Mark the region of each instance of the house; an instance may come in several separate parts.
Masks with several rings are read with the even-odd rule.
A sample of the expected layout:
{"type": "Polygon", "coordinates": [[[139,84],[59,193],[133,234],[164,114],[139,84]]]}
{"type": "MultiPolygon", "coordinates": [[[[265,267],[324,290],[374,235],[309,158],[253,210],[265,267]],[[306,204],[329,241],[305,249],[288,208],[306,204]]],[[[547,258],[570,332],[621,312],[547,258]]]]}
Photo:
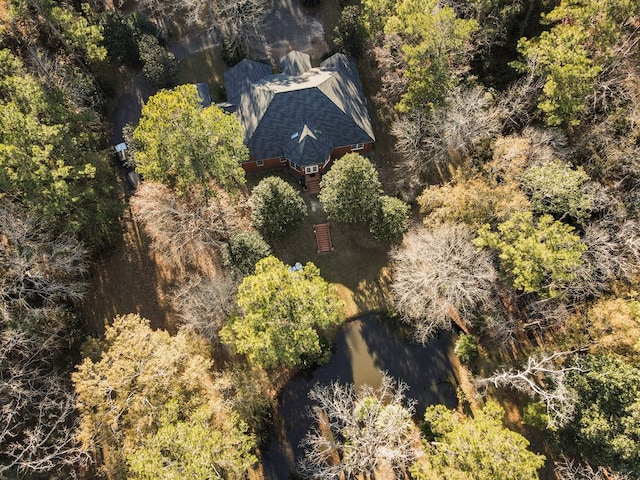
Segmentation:
{"type": "Polygon", "coordinates": [[[279,60],[280,73],[274,74],[268,65],[250,60],[243,60],[224,74],[228,100],[224,107],[229,111],[235,111],[245,131],[245,143],[249,149],[249,158],[242,166],[246,172],[258,172],[276,168],[287,169],[307,185],[311,182],[316,183],[323,172],[329,169],[333,160],[351,151],[369,152],[375,139],[367,107],[355,61],[340,53],[334,55],[323,61],[319,67],[313,69],[308,55],[298,51],[292,51],[279,60]]]}
{"type": "Polygon", "coordinates": [[[202,107],[207,107],[211,105],[212,101],[211,97],[208,83],[196,83],[195,85],[198,94],[200,98],[202,107]]]}

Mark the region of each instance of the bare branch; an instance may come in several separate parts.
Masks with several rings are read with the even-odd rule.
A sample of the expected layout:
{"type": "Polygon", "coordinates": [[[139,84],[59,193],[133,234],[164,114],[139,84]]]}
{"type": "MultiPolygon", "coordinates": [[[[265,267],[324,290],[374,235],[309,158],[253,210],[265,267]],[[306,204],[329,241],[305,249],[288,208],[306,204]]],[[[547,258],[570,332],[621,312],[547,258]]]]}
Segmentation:
{"type": "Polygon", "coordinates": [[[218,333],[235,307],[235,296],[237,285],[227,276],[218,276],[212,280],[196,275],[186,283],[180,286],[173,296],[172,301],[175,309],[178,313],[183,327],[192,329],[197,333],[205,338],[214,346],[219,342],[218,333]]]}
{"type": "Polygon", "coordinates": [[[438,329],[451,329],[452,314],[459,316],[463,328],[471,326],[471,320],[474,313],[483,310],[491,310],[494,305],[495,293],[494,286],[497,276],[489,255],[486,251],[478,251],[471,242],[471,235],[466,227],[445,225],[431,230],[422,228],[408,232],[402,246],[391,253],[391,260],[393,268],[393,281],[391,287],[395,306],[407,322],[414,326],[416,338],[422,343],[435,335],[438,329]]]}
{"type": "MultiPolygon", "coordinates": [[[[53,370],[54,357],[66,340],[66,325],[58,323],[58,329],[43,331],[38,335],[24,330],[4,329],[0,335],[0,403],[0,435],[1,457],[0,474],[10,471],[25,473],[47,472],[51,470],[80,464],[88,461],[88,454],[82,450],[76,438],[77,416],[75,408],[75,397],[67,381],[53,370]]],[[[61,313],[48,311],[43,313],[52,319],[61,313]]]]}
{"type": "Polygon", "coordinates": [[[556,352],[552,354],[540,357],[534,356],[529,357],[526,366],[523,370],[512,371],[512,369],[496,372],[493,376],[476,380],[475,384],[479,391],[485,394],[489,384],[498,387],[508,387],[513,388],[545,403],[547,411],[547,428],[553,429],[561,427],[567,424],[573,416],[576,401],[575,394],[566,384],[566,375],[572,371],[580,371],[579,367],[556,366],[559,361],[576,352],[556,352]]]}
{"type": "Polygon", "coordinates": [[[556,475],[559,480],[634,480],[628,475],[622,474],[615,472],[611,472],[602,467],[593,468],[589,463],[582,464],[562,454],[559,460],[555,462],[555,471],[556,475]]]}
{"type": "Polygon", "coordinates": [[[414,409],[415,402],[405,400],[406,384],[394,380],[385,374],[379,387],[375,389],[367,385],[357,392],[353,384],[342,385],[336,382],[326,385],[316,385],[309,393],[309,397],[316,405],[312,412],[317,424],[307,435],[301,444],[305,449],[305,456],[298,464],[299,472],[307,479],[322,479],[354,478],[361,474],[371,479],[379,467],[390,467],[396,471],[405,471],[416,459],[416,433],[411,419],[414,409]]]}
{"type": "Polygon", "coordinates": [[[0,206],[0,270],[3,274],[0,278],[0,298],[4,304],[10,308],[27,308],[40,305],[51,306],[64,301],[80,299],[86,290],[86,283],[76,280],[87,273],[87,251],[73,236],[65,234],[55,235],[42,220],[29,215],[10,203],[5,203],[0,206]]]}
{"type": "Polygon", "coordinates": [[[435,165],[442,165],[452,161],[456,162],[468,158],[483,138],[492,138],[500,131],[499,121],[500,113],[495,107],[491,95],[481,87],[466,90],[458,89],[454,90],[447,99],[444,106],[434,110],[416,109],[400,117],[393,123],[391,131],[396,138],[396,150],[403,156],[396,171],[401,177],[399,184],[406,190],[406,182],[420,182],[419,187],[424,186],[429,169],[435,165]]]}
{"type": "Polygon", "coordinates": [[[166,186],[148,181],[142,183],[130,201],[136,218],[143,224],[152,241],[153,247],[167,259],[176,265],[191,265],[201,256],[214,256],[232,233],[240,228],[242,221],[240,213],[232,204],[222,191],[217,192],[215,199],[208,204],[197,202],[189,204],[180,199],[166,186]]]}

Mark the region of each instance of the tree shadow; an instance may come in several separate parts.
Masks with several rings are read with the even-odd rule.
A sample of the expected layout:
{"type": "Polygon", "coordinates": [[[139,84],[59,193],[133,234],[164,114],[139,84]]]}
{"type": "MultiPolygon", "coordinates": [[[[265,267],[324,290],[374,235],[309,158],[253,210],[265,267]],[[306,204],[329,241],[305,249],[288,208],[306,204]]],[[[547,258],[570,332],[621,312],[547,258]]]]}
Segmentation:
{"type": "Polygon", "coordinates": [[[80,305],[80,311],[86,327],[89,332],[96,335],[103,335],[105,326],[110,324],[116,315],[136,313],[150,320],[152,327],[166,329],[172,332],[176,330],[175,314],[167,299],[159,293],[168,291],[172,281],[172,274],[158,262],[156,256],[150,247],[150,241],[139,224],[134,220],[129,210],[123,222],[123,238],[115,247],[109,256],[93,264],[90,275],[90,289],[80,305]]]}

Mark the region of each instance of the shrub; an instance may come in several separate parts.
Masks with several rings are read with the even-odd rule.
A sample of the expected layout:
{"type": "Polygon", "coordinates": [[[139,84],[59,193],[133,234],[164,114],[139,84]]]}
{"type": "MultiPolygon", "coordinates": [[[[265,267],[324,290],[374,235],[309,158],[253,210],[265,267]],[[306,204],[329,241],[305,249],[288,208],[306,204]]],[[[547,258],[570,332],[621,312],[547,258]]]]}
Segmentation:
{"type": "Polygon", "coordinates": [[[378,177],[378,173],[370,161],[356,153],[350,153],[335,161],[330,171],[323,176],[321,183],[321,191],[319,197],[330,220],[347,223],[357,223],[370,221],[379,204],[382,188],[378,177]]]}
{"type": "Polygon", "coordinates": [[[544,403],[538,402],[531,402],[526,405],[523,410],[523,424],[534,427],[540,430],[546,430],[548,423],[548,418],[546,406],[544,403]]]}
{"type": "Polygon", "coordinates": [[[222,250],[223,260],[224,265],[231,269],[234,275],[243,277],[253,273],[256,263],[271,254],[271,248],[259,233],[252,231],[242,231],[232,236],[222,250]]]}
{"type": "Polygon", "coordinates": [[[253,190],[249,202],[253,225],[268,237],[277,238],[282,236],[293,229],[302,222],[307,215],[307,208],[300,194],[287,182],[274,176],[263,179],[253,190]]]}
{"type": "Polygon", "coordinates": [[[461,334],[455,344],[454,351],[456,355],[463,364],[467,364],[474,360],[478,355],[478,350],[477,343],[474,337],[470,335],[465,334],[461,334]]]}
{"type": "Polygon", "coordinates": [[[370,225],[370,232],[375,239],[383,241],[390,241],[396,239],[408,230],[408,221],[410,210],[410,206],[404,202],[396,198],[384,195],[380,197],[380,202],[378,208],[373,214],[370,225]]]}

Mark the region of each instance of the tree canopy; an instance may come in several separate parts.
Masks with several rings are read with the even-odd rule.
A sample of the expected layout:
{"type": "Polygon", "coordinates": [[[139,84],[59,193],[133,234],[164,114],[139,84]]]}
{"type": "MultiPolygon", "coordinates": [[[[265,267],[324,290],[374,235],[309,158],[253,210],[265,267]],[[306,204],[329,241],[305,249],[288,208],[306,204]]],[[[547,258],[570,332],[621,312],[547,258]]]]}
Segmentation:
{"type": "Polygon", "coordinates": [[[252,363],[268,368],[283,366],[289,367],[303,363],[318,361],[327,350],[325,339],[329,329],[344,320],[344,305],[337,295],[334,287],[321,278],[319,269],[311,262],[294,271],[275,257],[270,256],[259,261],[255,267],[255,273],[244,278],[238,289],[237,303],[242,313],[229,321],[220,333],[222,340],[233,347],[238,353],[245,354],[252,363]]]}
{"type": "Polygon", "coordinates": [[[544,86],[542,99],[538,104],[538,108],[546,114],[546,120],[548,124],[553,126],[564,125],[574,126],[580,124],[580,115],[585,109],[585,97],[592,93],[594,80],[601,70],[600,66],[594,64],[583,46],[588,38],[586,32],[579,27],[568,25],[559,25],[549,32],[544,32],[537,38],[530,40],[522,39],[518,47],[524,55],[532,59],[537,69],[546,74],[546,81],[544,86]]]}
{"type": "Polygon", "coordinates": [[[544,465],[545,457],[527,450],[529,443],[523,436],[506,428],[502,424],[503,409],[494,403],[489,402],[470,419],[449,410],[443,405],[430,406],[425,413],[425,424],[423,429],[426,433],[426,446],[427,453],[424,464],[417,464],[412,471],[417,480],[437,479],[458,480],[473,478],[479,480],[538,480],[538,470],[544,465]]]}
{"type": "Polygon", "coordinates": [[[318,197],[323,204],[329,219],[346,223],[368,222],[377,208],[382,190],[377,171],[370,160],[356,153],[350,153],[335,161],[330,171],[323,175],[321,183],[321,191],[318,197]]]}
{"type": "Polygon", "coordinates": [[[7,50],[0,50],[0,198],[8,198],[29,208],[50,221],[51,228],[79,233],[90,245],[103,246],[110,241],[114,220],[119,212],[118,205],[105,170],[103,154],[98,150],[98,136],[92,131],[96,126],[88,116],[71,108],[67,109],[59,103],[58,91],[43,87],[37,78],[27,73],[22,62],[7,50]]]}
{"type": "Polygon", "coordinates": [[[450,89],[458,83],[470,51],[469,46],[470,37],[478,27],[476,20],[459,18],[453,8],[447,5],[441,5],[435,0],[404,0],[396,2],[373,0],[364,0],[364,6],[369,18],[370,25],[384,25],[384,33],[401,35],[405,43],[402,48],[403,54],[408,66],[405,72],[408,82],[408,88],[397,107],[400,111],[407,111],[420,106],[427,106],[441,103],[450,89]]]}
{"type": "Polygon", "coordinates": [[[240,164],[248,158],[248,149],[243,143],[244,134],[242,127],[235,116],[226,113],[214,105],[203,108],[196,87],[192,85],[181,85],[172,90],[163,90],[150,97],[142,112],[142,116],[133,136],[138,145],[135,155],[138,170],[146,179],[163,183],[183,195],[187,195],[194,188],[199,189],[208,194],[212,193],[211,181],[229,191],[236,189],[244,184],[244,172],[240,164]]]}
{"type": "Polygon", "coordinates": [[[640,12],[637,2],[625,0],[619,2],[613,1],[581,0],[577,1],[563,0],[550,12],[543,16],[543,23],[552,25],[551,29],[543,32],[537,37],[521,40],[518,47],[520,51],[529,61],[528,67],[516,62],[515,66],[521,70],[531,69],[545,79],[542,97],[537,107],[546,114],[546,120],[549,125],[575,126],[580,124],[582,114],[587,108],[586,99],[593,96],[596,89],[596,79],[603,69],[608,69],[615,58],[615,44],[628,38],[625,30],[632,31],[630,19],[640,12]]]}
{"type": "Polygon", "coordinates": [[[585,184],[590,178],[581,166],[575,169],[558,160],[551,160],[539,165],[532,166],[525,171],[521,178],[525,191],[530,197],[533,209],[540,214],[548,213],[560,217],[570,216],[579,221],[583,221],[589,216],[593,201],[591,197],[585,190],[585,184]]]}
{"type": "Polygon", "coordinates": [[[404,202],[396,198],[384,195],[381,195],[379,206],[373,213],[370,226],[370,232],[375,239],[385,241],[395,240],[408,230],[409,222],[410,206],[404,202]]]}
{"type": "Polygon", "coordinates": [[[589,355],[579,359],[576,363],[580,370],[569,376],[568,384],[578,394],[575,417],[565,430],[565,441],[570,442],[574,439],[581,454],[592,464],[640,475],[640,388],[638,381],[640,370],[624,359],[615,355],[589,355]]]}
{"type": "Polygon", "coordinates": [[[507,219],[514,212],[530,208],[529,203],[514,181],[493,185],[481,176],[466,179],[460,175],[456,177],[448,184],[428,186],[417,199],[421,212],[424,216],[423,222],[427,226],[434,226],[447,223],[462,223],[471,228],[476,228],[485,223],[494,224],[507,219]]]}
{"type": "Polygon", "coordinates": [[[222,251],[224,265],[229,267],[234,275],[241,277],[253,273],[256,263],[271,254],[271,248],[268,243],[264,240],[260,234],[254,231],[247,230],[243,230],[231,236],[222,251]]]}
{"type": "Polygon", "coordinates": [[[278,238],[290,231],[301,223],[307,215],[307,207],[299,192],[287,182],[278,177],[270,176],[260,181],[253,189],[248,203],[251,209],[252,222],[255,227],[263,232],[267,237],[278,238]]]}
{"type": "Polygon", "coordinates": [[[473,243],[479,247],[488,247],[497,250],[501,263],[501,269],[517,289],[527,293],[536,292],[543,296],[552,297],[560,295],[565,287],[576,277],[576,272],[582,264],[582,254],[586,251],[587,247],[574,232],[574,228],[566,224],[556,221],[549,215],[544,215],[535,221],[532,212],[517,212],[508,220],[499,224],[496,231],[492,231],[489,225],[483,225],[478,232],[478,237],[473,243]]]}
{"type": "Polygon", "coordinates": [[[220,397],[210,375],[211,361],[202,342],[183,331],[172,337],[164,330],[152,330],[148,321],[134,314],[116,318],[111,326],[106,326],[104,342],[94,342],[87,347],[90,355],[80,364],[73,376],[81,419],[79,438],[85,448],[100,456],[103,471],[111,478],[121,478],[131,473],[136,478],[174,478],[182,472],[197,471],[205,465],[218,472],[217,478],[243,478],[245,471],[256,460],[251,452],[254,445],[245,425],[220,397]],[[216,449],[210,450],[212,438],[225,440],[216,449]]]}

